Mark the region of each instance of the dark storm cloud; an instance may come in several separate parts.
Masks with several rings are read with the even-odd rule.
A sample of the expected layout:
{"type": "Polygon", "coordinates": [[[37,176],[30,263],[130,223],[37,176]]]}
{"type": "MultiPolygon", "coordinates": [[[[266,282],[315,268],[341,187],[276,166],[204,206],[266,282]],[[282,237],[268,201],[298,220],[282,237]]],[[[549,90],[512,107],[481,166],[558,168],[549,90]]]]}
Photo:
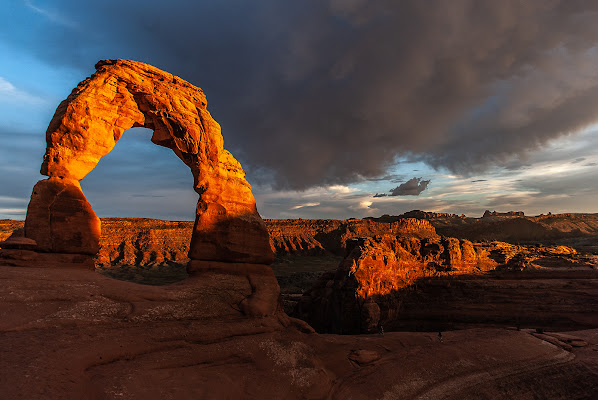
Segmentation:
{"type": "Polygon", "coordinates": [[[403,175],[397,174],[388,174],[381,177],[376,177],[367,179],[370,181],[389,181],[393,183],[399,183],[403,181],[404,181],[405,177],[403,175]]]}
{"type": "Polygon", "coordinates": [[[422,178],[418,178],[414,177],[406,182],[401,184],[397,187],[390,190],[390,196],[417,196],[421,194],[427,187],[431,181],[429,180],[422,180],[422,178]]]}
{"type": "MultiPolygon", "coordinates": [[[[217,2],[155,1],[109,0],[98,2],[57,0],[48,5],[51,9],[28,24],[28,35],[15,35],[20,19],[8,17],[0,30],[0,36],[18,46],[27,46],[48,62],[80,68],[84,78],[98,59],[119,57],[148,62],[182,77],[205,89],[213,116],[222,124],[225,144],[251,171],[268,170],[278,187],[304,188],[315,185],[341,183],[382,175],[398,156],[407,155],[462,174],[474,173],[494,164],[506,164],[557,137],[577,131],[597,120],[598,88],[598,23],[598,2],[581,0],[423,1],[308,0],[299,2],[225,0],[217,2]]],[[[11,7],[10,12],[24,16],[34,11],[24,5],[11,7]]]]}

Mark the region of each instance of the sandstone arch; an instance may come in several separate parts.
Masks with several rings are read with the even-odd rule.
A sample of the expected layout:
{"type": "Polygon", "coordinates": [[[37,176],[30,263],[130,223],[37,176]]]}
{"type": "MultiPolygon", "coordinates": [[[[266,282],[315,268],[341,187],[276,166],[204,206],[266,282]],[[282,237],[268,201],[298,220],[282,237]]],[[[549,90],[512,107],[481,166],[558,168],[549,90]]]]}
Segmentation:
{"type": "Polygon", "coordinates": [[[194,178],[194,189],[199,194],[189,256],[193,260],[251,264],[270,264],[273,260],[267,230],[256,208],[255,201],[241,165],[224,147],[219,125],[209,114],[205,95],[202,90],[178,77],[147,64],[125,60],[106,60],[96,63],[96,72],[78,85],[58,107],[46,133],[47,147],[40,173],[50,178],[38,182],[34,188],[26,217],[25,236],[36,241],[39,249],[46,252],[96,254],[99,245],[100,221],[83,195],[79,183],[115,145],[125,130],[134,127],[145,127],[153,130],[152,143],[170,148],[190,168],[194,178]]]}

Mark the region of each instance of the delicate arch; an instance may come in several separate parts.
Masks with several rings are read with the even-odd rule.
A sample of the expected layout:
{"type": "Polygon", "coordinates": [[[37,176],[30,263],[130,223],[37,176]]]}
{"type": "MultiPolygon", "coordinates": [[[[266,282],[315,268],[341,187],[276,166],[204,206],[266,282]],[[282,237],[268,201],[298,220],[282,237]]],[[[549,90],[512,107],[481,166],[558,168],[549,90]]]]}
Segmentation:
{"type": "Polygon", "coordinates": [[[170,148],[191,169],[194,179],[194,188],[199,197],[189,255],[192,260],[269,264],[274,260],[266,228],[256,209],[255,201],[241,165],[224,147],[219,125],[207,111],[207,100],[202,90],[180,78],[144,63],[125,60],[105,60],[96,63],[96,73],[79,84],[58,107],[46,133],[47,148],[41,170],[49,179],[40,181],[34,189],[26,218],[25,235],[37,241],[41,250],[72,253],[95,253],[99,242],[99,220],[81,191],[79,183],[97,164],[101,157],[110,152],[126,130],[132,127],[145,127],[153,130],[152,143],[170,148]]]}

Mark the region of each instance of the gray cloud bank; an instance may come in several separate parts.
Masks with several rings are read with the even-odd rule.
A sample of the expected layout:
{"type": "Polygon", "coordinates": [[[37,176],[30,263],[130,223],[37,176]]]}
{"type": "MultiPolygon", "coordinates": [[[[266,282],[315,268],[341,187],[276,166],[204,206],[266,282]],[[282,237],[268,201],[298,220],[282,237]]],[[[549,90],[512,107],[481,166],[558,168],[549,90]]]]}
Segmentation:
{"type": "Polygon", "coordinates": [[[490,165],[509,163],[557,137],[577,131],[597,120],[598,88],[598,2],[581,0],[425,1],[308,0],[299,2],[223,0],[217,2],[155,1],[109,0],[98,2],[55,0],[45,14],[56,18],[45,18],[40,13],[23,29],[23,20],[33,12],[29,7],[13,5],[0,29],[0,37],[16,46],[26,47],[51,65],[77,67],[84,75],[93,72],[93,63],[102,58],[128,58],[148,62],[178,75],[205,89],[213,116],[222,124],[225,144],[253,173],[269,177],[277,187],[303,188],[381,176],[398,156],[406,155],[461,174],[479,172],[490,165]]]}

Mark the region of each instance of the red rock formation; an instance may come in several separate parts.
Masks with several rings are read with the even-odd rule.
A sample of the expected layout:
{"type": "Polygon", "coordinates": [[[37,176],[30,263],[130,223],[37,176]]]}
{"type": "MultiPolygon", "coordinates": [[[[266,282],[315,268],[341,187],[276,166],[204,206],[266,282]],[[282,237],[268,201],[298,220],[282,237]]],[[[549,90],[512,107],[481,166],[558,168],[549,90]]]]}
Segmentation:
{"type": "Polygon", "coordinates": [[[501,212],[493,211],[486,210],[483,215],[482,218],[496,217],[523,217],[525,216],[523,211],[510,211],[502,213],[501,212]]]}
{"type": "Polygon", "coordinates": [[[44,181],[36,186],[38,193],[42,188],[59,185],[68,189],[80,203],[77,210],[88,210],[89,220],[72,221],[66,229],[63,222],[71,218],[70,199],[58,201],[49,188],[41,197],[34,193],[28,212],[25,231],[26,236],[38,242],[41,250],[92,253],[97,249],[99,237],[96,218],[81,192],[74,194],[78,181],[84,178],[96,165],[102,156],[110,152],[125,130],[135,126],[153,129],[152,143],[170,148],[192,170],[195,190],[199,195],[196,217],[189,253],[190,258],[197,260],[270,264],[273,260],[266,228],[256,209],[255,201],[241,165],[224,149],[220,127],[207,110],[207,100],[202,90],[173,75],[146,64],[123,60],[103,60],[96,65],[97,72],[78,85],[66,100],[59,105],[47,131],[47,147],[41,172],[51,178],[52,183],[44,181]],[[75,231],[82,236],[75,241],[70,241],[75,231]],[[71,233],[59,237],[58,232],[65,229],[71,233]]]}
{"type": "Polygon", "coordinates": [[[164,221],[155,219],[135,218],[103,218],[102,223],[102,232],[100,240],[100,249],[97,259],[97,264],[101,266],[121,265],[140,266],[153,266],[167,263],[184,264],[189,263],[188,252],[194,223],[190,221],[164,221]]]}
{"type": "Polygon", "coordinates": [[[304,294],[298,306],[297,315],[308,322],[317,330],[323,332],[348,333],[373,332],[396,317],[400,307],[400,291],[422,278],[450,274],[470,273],[492,269],[498,264],[489,257],[490,253],[484,248],[475,246],[469,241],[452,238],[423,238],[385,235],[383,236],[354,239],[350,245],[351,250],[342,262],[335,273],[323,275],[313,288],[304,294]]]}
{"type": "Polygon", "coordinates": [[[15,234],[16,231],[21,231],[20,236],[23,236],[22,232],[24,225],[24,221],[19,221],[7,219],[2,219],[4,220],[0,220],[0,241],[3,241],[15,234]]]}
{"type": "MultiPolygon", "coordinates": [[[[193,229],[193,221],[168,221],[140,218],[105,218],[101,220],[102,226],[98,263],[105,266],[112,265],[150,266],[165,263],[185,264],[189,261],[187,254],[193,229]]],[[[304,255],[330,253],[345,256],[347,240],[361,236],[366,237],[391,233],[399,235],[409,230],[397,229],[402,225],[369,220],[352,220],[348,221],[330,220],[314,220],[265,220],[267,230],[269,231],[272,249],[280,256],[292,253],[296,253],[304,255]]],[[[559,238],[565,239],[570,235],[583,228],[582,234],[589,235],[597,229],[596,216],[585,214],[536,217],[528,217],[531,222],[537,220],[550,226],[558,225],[559,238]]],[[[488,244],[488,251],[492,251],[492,257],[498,262],[505,263],[524,247],[502,243],[488,244]]],[[[23,227],[23,221],[0,220],[0,241],[9,237],[14,231],[23,227]]],[[[429,223],[420,223],[421,231],[417,234],[416,225],[409,223],[411,233],[421,237],[437,237],[429,223]]],[[[538,247],[538,252],[555,251],[548,247],[538,247]]],[[[468,246],[465,241],[461,252],[467,253],[468,246]]],[[[440,222],[432,220],[433,225],[440,222]]],[[[523,230],[521,239],[526,234],[523,230]]],[[[483,247],[477,243],[476,248],[483,247]]],[[[589,247],[583,244],[582,249],[589,247]]]]}
{"type": "Polygon", "coordinates": [[[37,242],[37,248],[43,251],[59,253],[77,253],[93,255],[97,253],[99,249],[100,228],[101,223],[85,197],[77,180],[67,179],[50,178],[38,182],[33,189],[27,213],[25,228],[25,236],[37,242]]]}
{"type": "MultiPolygon", "coordinates": [[[[104,218],[102,222],[102,231],[98,261],[99,265],[138,265],[143,266],[160,264],[165,262],[184,263],[188,262],[187,253],[194,223],[183,221],[174,222],[153,219],[117,218],[104,218]]],[[[408,235],[422,238],[437,237],[432,226],[427,221],[405,220],[389,223],[383,223],[366,220],[352,220],[348,221],[330,220],[264,220],[269,233],[271,248],[279,256],[292,253],[307,255],[315,255],[331,253],[339,255],[345,255],[347,242],[355,237],[372,236],[388,233],[396,235],[408,235]]]]}
{"type": "Polygon", "coordinates": [[[470,218],[451,214],[426,212],[415,210],[398,216],[384,216],[373,220],[384,222],[396,221],[407,217],[428,220],[440,235],[477,241],[488,240],[486,241],[498,240],[512,243],[541,242],[545,244],[568,243],[577,246],[579,251],[583,246],[588,252],[598,251],[598,247],[594,243],[598,234],[598,214],[579,213],[575,214],[552,214],[529,217],[524,216],[522,212],[494,213],[488,211],[483,218],[470,218]]]}
{"type": "Polygon", "coordinates": [[[438,237],[433,227],[428,221],[407,218],[391,222],[381,222],[364,219],[356,219],[343,221],[337,220],[305,220],[301,219],[273,220],[265,220],[269,231],[272,248],[277,254],[292,253],[317,254],[328,252],[344,256],[348,241],[354,238],[390,234],[400,236],[406,236],[424,238],[438,237]]]}

